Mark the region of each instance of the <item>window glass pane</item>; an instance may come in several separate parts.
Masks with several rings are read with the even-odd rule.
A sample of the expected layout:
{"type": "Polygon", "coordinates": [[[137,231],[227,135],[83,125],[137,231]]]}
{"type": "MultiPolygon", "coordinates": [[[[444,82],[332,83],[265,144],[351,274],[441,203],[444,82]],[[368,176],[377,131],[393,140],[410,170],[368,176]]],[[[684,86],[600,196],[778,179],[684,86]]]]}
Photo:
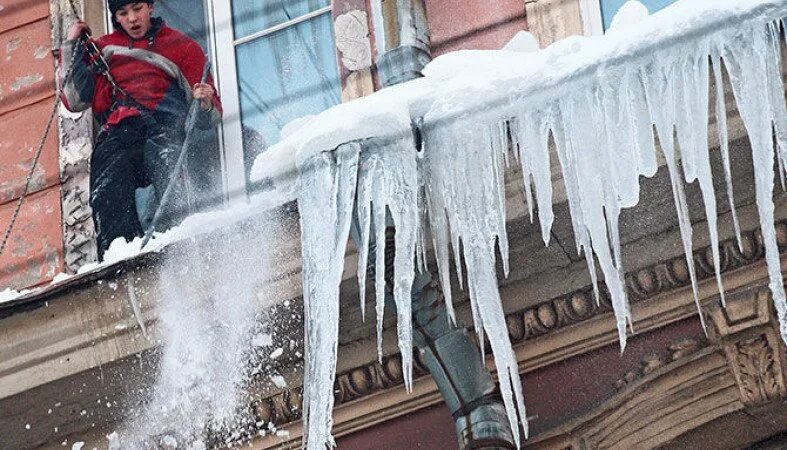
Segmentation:
{"type": "MultiPolygon", "coordinates": [[[[608,29],[615,15],[621,7],[627,0],[600,0],[604,30],[608,29]]],[[[640,0],[648,9],[651,14],[656,12],[675,2],[677,0],[640,0]]]]}
{"type": "Polygon", "coordinates": [[[267,147],[279,141],[281,128],[293,119],[318,113],[338,103],[340,98],[338,71],[332,33],[331,14],[325,14],[248,43],[237,46],[236,52],[242,123],[244,131],[244,153],[248,171],[255,157],[267,147]]]}
{"type": "Polygon", "coordinates": [[[330,0],[232,0],[233,23],[235,39],[239,39],[254,33],[288,21],[326,6],[330,6],[330,0]]]}
{"type": "Polygon", "coordinates": [[[185,0],[168,0],[155,3],[155,14],[163,18],[169,26],[178,30],[188,35],[197,41],[202,46],[203,50],[207,50],[207,31],[205,10],[203,1],[185,0]]]}

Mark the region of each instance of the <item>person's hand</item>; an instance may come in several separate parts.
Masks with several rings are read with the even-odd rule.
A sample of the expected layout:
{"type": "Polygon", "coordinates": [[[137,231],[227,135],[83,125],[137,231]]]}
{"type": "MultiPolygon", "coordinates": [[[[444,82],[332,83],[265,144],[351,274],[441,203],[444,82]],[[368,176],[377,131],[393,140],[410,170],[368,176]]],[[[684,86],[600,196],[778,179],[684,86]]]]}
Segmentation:
{"type": "Polygon", "coordinates": [[[80,20],[76,22],[69,28],[67,36],[67,40],[76,40],[84,33],[90,34],[91,30],[89,26],[85,22],[80,20]]]}
{"type": "Polygon", "coordinates": [[[194,98],[200,100],[201,104],[201,108],[204,110],[208,110],[212,108],[212,100],[214,95],[214,91],[213,87],[209,84],[205,83],[198,83],[193,86],[193,94],[194,98]]]}

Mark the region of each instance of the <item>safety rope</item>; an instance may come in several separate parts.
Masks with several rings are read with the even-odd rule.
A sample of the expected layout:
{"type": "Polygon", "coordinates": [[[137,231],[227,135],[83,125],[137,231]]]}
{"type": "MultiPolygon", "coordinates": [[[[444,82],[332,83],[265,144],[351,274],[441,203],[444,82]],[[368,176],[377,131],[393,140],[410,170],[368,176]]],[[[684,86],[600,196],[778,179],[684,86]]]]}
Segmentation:
{"type": "MultiPolygon", "coordinates": [[[[2,242],[0,242],[0,256],[2,256],[18,217],[23,203],[31,187],[33,177],[53,122],[58,110],[58,104],[60,100],[59,86],[56,82],[56,91],[51,111],[46,126],[35,153],[31,166],[29,170],[23,190],[18,199],[15,208],[8,226],[4,234],[2,242]]],[[[73,73],[75,58],[80,45],[75,45],[70,56],[72,63],[63,78],[63,85],[66,85],[73,73]]],[[[71,5],[75,15],[78,19],[73,3],[71,5]]]]}

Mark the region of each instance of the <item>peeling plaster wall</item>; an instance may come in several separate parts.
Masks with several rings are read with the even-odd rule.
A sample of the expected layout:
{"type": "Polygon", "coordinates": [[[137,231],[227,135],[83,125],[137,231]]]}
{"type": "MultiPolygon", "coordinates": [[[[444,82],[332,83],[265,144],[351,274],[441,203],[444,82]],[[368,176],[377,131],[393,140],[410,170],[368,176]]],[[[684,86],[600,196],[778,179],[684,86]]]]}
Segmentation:
{"type": "Polygon", "coordinates": [[[342,100],[347,101],[367,95],[375,91],[373,68],[373,62],[374,54],[370,8],[366,0],[334,0],[332,14],[334,22],[334,33],[342,90],[342,100]]]}
{"type": "Polygon", "coordinates": [[[518,0],[478,0],[470,2],[459,0],[426,0],[425,3],[430,34],[432,56],[435,57],[447,52],[462,49],[499,49],[504,45],[519,31],[527,29],[524,1],[518,0]]]}
{"type": "MultiPolygon", "coordinates": [[[[89,178],[90,156],[92,152],[93,122],[90,110],[80,113],[71,113],[61,106],[58,117],[60,150],[59,165],[60,180],[62,184],[61,197],[63,216],[62,232],[64,247],[65,271],[73,274],[83,265],[96,260],[96,250],[95,233],[89,201],[89,178]]],[[[50,0],[51,15],[54,19],[52,25],[52,40],[59,45],[65,38],[66,30],[74,21],[68,0],[50,0]]],[[[91,22],[89,11],[85,9],[101,10],[101,6],[95,2],[87,4],[81,0],[74,0],[74,4],[82,17],[88,17],[88,21],[96,32],[100,34],[100,27],[91,22]]]]}
{"type": "MultiPolygon", "coordinates": [[[[54,101],[54,62],[51,50],[50,10],[48,0],[0,0],[0,63],[4,69],[0,73],[0,237],[5,233],[24,185],[54,101]]],[[[57,132],[51,132],[46,142],[39,162],[34,171],[29,192],[22,206],[19,217],[4,252],[0,257],[0,290],[7,288],[20,289],[48,282],[63,268],[63,244],[61,231],[60,182],[59,178],[57,132]]]]}

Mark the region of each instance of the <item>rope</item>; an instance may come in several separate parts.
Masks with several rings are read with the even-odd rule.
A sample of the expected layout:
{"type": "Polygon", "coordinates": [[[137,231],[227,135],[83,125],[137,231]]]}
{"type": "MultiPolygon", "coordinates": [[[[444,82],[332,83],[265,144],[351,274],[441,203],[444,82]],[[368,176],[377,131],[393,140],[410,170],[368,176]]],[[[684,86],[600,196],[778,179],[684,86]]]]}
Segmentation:
{"type": "Polygon", "coordinates": [[[48,136],[55,116],[56,116],[59,99],[56,94],[52,109],[43,135],[40,141],[31,166],[27,176],[25,185],[23,191],[18,200],[15,209],[3,238],[2,243],[0,243],[0,256],[2,255],[19,214],[23,201],[28,193],[37,164],[48,136]]]}
{"type": "MultiPolygon", "coordinates": [[[[18,218],[21,208],[23,202],[29,192],[33,177],[45,144],[58,109],[59,97],[59,87],[57,87],[51,113],[50,114],[46,126],[35,153],[29,172],[28,172],[24,188],[17,202],[9,224],[6,230],[2,241],[0,244],[0,256],[2,256],[13,229],[18,218]]],[[[75,45],[71,55],[72,63],[65,75],[63,79],[63,85],[67,84],[73,72],[75,59],[79,45],[75,45]]]]}

